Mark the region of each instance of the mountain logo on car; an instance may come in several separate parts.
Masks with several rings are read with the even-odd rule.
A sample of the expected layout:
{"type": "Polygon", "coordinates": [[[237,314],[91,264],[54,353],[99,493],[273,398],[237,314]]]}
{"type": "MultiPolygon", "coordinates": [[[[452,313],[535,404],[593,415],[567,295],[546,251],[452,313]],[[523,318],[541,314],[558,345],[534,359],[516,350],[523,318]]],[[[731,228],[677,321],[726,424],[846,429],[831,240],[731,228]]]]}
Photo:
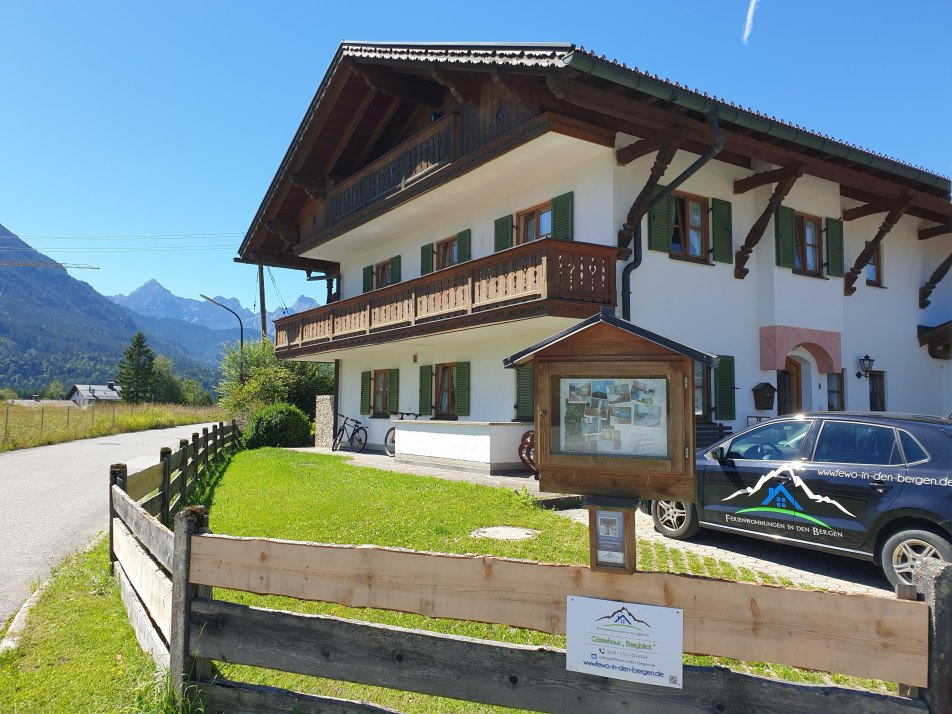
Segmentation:
{"type": "Polygon", "coordinates": [[[852,518],[857,517],[837,501],[829,497],[813,493],[796,472],[796,466],[792,463],[785,463],[761,477],[755,485],[737,491],[721,500],[725,502],[742,495],[753,497],[766,488],[766,494],[762,502],[757,506],[741,509],[736,513],[782,513],[809,521],[831,530],[830,526],[814,516],[809,515],[787,487],[787,482],[795,492],[798,488],[806,498],[816,503],[828,503],[852,518]]]}

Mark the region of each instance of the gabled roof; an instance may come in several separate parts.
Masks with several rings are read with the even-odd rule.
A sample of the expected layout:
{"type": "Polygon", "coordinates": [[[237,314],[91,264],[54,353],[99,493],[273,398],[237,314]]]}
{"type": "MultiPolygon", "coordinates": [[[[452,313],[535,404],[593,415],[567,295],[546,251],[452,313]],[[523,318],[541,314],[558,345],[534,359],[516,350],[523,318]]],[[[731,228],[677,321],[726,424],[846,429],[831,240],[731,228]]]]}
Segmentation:
{"type": "Polygon", "coordinates": [[[69,394],[70,398],[77,393],[88,401],[116,401],[121,399],[121,387],[118,385],[84,385],[74,384],[69,394]]]}
{"type": "Polygon", "coordinates": [[[598,324],[605,324],[679,353],[710,366],[717,365],[719,356],[701,351],[669,338],[647,330],[615,316],[611,308],[603,307],[600,312],[556,334],[504,359],[503,364],[505,368],[514,368],[530,362],[535,354],[551,346],[598,324]]]}

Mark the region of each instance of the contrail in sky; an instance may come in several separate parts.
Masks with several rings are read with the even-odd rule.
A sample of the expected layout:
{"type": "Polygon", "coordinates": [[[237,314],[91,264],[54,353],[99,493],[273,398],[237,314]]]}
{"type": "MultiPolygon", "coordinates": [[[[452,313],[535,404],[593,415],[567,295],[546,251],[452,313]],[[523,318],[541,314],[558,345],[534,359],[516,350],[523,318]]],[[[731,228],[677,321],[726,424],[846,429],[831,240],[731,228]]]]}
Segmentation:
{"type": "Polygon", "coordinates": [[[742,40],[745,45],[748,43],[748,40],[753,28],[753,24],[754,14],[759,0],[750,0],[748,7],[745,25],[742,40]]]}

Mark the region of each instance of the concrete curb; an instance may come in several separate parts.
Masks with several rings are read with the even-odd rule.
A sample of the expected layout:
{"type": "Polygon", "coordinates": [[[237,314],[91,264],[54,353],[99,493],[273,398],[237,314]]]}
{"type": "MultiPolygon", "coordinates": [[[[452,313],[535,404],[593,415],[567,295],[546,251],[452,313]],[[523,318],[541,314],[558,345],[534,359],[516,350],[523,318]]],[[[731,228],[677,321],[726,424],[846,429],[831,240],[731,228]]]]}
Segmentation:
{"type": "MultiPolygon", "coordinates": [[[[52,577],[44,581],[21,606],[14,617],[9,628],[0,642],[0,653],[15,649],[19,644],[30,612],[52,581],[52,577]]],[[[85,554],[92,550],[107,535],[104,530],[96,536],[83,550],[77,552],[85,554]]]]}

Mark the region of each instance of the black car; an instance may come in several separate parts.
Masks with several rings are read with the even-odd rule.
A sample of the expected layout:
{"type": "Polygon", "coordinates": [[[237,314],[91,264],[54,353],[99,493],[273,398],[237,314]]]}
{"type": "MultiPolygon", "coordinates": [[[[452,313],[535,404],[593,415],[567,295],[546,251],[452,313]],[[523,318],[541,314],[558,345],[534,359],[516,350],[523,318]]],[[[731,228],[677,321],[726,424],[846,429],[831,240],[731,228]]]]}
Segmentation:
{"type": "Polygon", "coordinates": [[[952,562],[952,418],[886,413],[821,412],[766,420],[696,453],[697,503],[652,500],[649,507],[657,530],[668,537],[687,540],[702,527],[733,532],[876,562],[893,585],[911,582],[911,570],[924,558],[938,558],[952,562]]]}

